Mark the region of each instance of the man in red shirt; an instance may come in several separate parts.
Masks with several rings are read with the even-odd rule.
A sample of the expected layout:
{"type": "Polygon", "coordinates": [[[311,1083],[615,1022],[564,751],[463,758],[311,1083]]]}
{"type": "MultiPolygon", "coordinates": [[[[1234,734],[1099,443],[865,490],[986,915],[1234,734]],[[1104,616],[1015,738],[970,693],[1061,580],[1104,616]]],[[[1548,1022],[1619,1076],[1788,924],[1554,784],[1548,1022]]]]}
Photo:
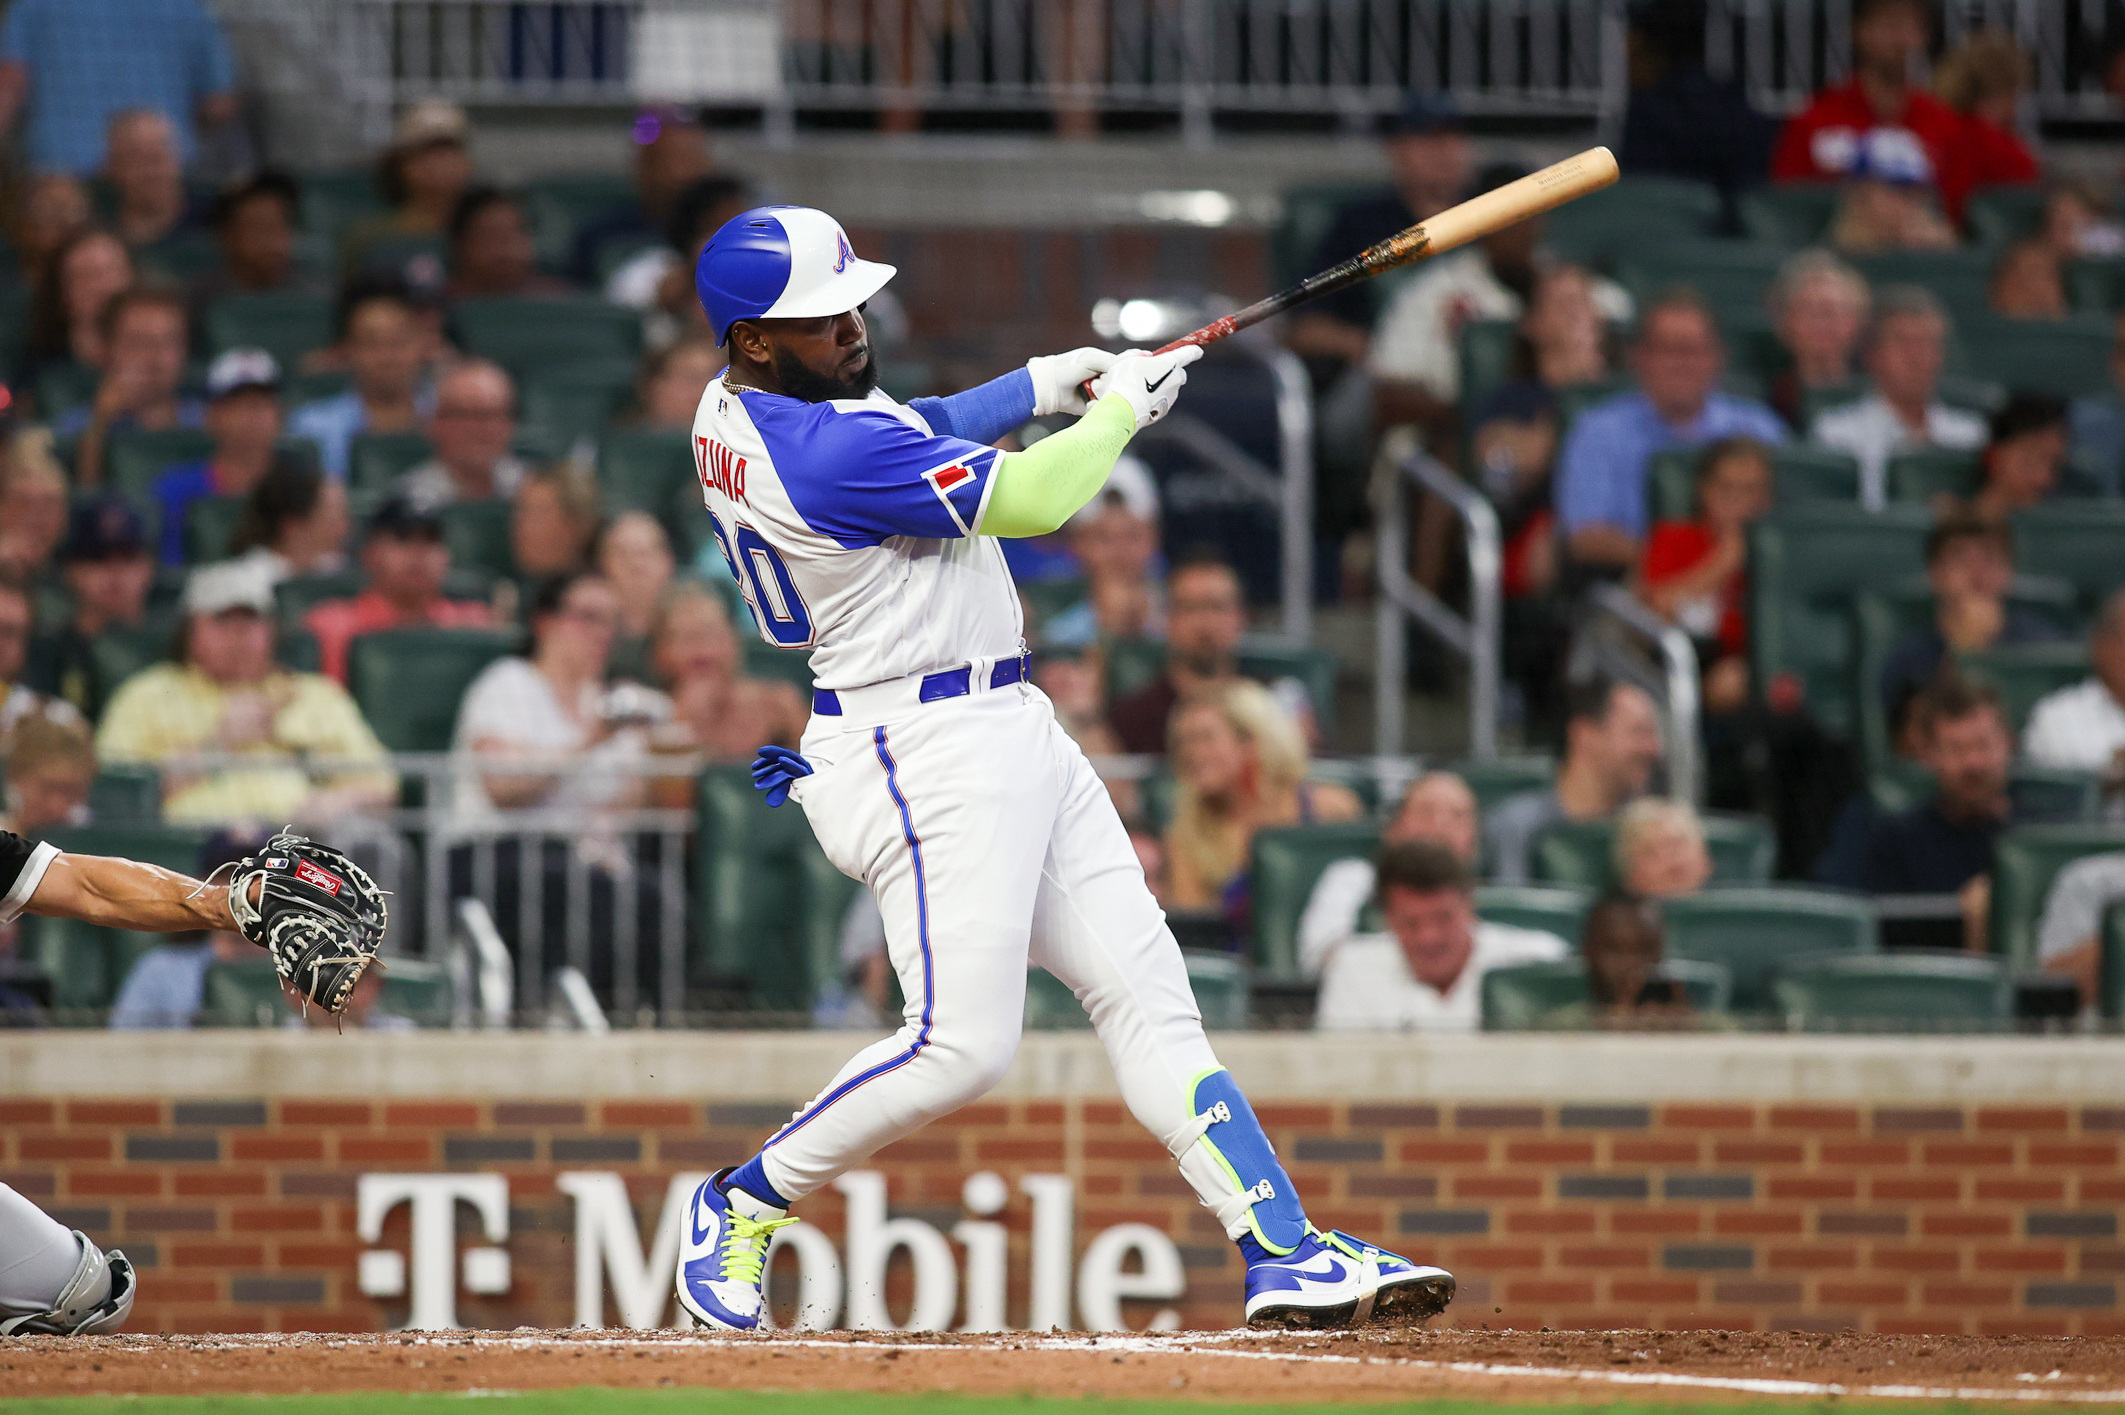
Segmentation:
{"type": "Polygon", "coordinates": [[[1928,154],[1945,211],[1960,224],[1964,200],[1978,185],[2035,181],[2040,173],[2026,151],[1977,140],[1965,116],[1911,83],[1910,76],[1926,47],[1931,8],[1922,0],[1854,0],[1852,24],[1852,76],[1845,84],[1821,90],[1807,108],[1786,122],[1773,158],[1772,175],[1778,181],[1835,180],[1853,168],[1864,134],[1885,129],[1903,129],[1928,154]]]}
{"type": "Polygon", "coordinates": [[[402,627],[489,628],[494,620],[488,604],[448,599],[441,591],[450,566],[440,518],[399,496],[382,505],[368,521],[360,556],[369,586],[356,597],[319,603],[305,618],[305,626],[319,641],[322,672],[345,685],[349,644],[356,635],[402,627]]]}

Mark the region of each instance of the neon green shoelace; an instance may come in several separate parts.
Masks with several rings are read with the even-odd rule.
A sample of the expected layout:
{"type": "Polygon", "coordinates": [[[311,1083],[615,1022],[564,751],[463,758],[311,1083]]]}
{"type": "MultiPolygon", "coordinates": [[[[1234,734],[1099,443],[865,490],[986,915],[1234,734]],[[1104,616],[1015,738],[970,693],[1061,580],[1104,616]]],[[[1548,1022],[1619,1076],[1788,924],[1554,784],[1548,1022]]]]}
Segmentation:
{"type": "Polygon", "coordinates": [[[775,1231],[799,1221],[793,1217],[765,1220],[756,1220],[731,1211],[727,1216],[728,1227],[723,1242],[722,1280],[756,1284],[760,1281],[769,1240],[775,1231]]]}

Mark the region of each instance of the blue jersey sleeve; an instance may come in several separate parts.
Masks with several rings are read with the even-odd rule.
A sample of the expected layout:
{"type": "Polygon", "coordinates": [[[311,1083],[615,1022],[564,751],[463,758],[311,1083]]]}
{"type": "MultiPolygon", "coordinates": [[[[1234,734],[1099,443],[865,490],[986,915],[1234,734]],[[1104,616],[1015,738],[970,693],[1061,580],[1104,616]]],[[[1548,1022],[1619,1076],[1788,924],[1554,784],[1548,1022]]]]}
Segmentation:
{"type": "Polygon", "coordinates": [[[850,549],[876,545],[895,535],[946,540],[974,535],[1003,453],[960,438],[927,434],[880,409],[853,405],[805,404],[789,399],[754,395],[745,405],[773,460],[777,475],[797,512],[813,530],[850,549]]]}

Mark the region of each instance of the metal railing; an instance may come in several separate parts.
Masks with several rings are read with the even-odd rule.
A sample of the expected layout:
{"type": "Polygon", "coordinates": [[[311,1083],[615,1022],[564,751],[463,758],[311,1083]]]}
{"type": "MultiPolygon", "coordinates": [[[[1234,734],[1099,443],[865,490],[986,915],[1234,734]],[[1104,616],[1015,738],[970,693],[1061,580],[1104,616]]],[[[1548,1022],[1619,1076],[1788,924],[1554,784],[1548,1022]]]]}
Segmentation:
{"type": "MultiPolygon", "coordinates": [[[[1611,654],[1601,655],[1612,674],[1640,680],[1662,705],[1668,794],[1676,799],[1701,805],[1703,788],[1700,741],[1700,686],[1698,657],[1688,633],[1656,614],[1621,585],[1606,583],[1595,586],[1588,600],[1600,627],[1612,627],[1642,642],[1657,655],[1659,669],[1656,675],[1640,674],[1636,660],[1611,654]]],[[[1614,648],[1596,637],[1597,649],[1614,648]]]]}
{"type": "Polygon", "coordinates": [[[1468,662],[1469,755],[1480,758],[1496,757],[1502,638],[1502,539],[1495,510],[1482,495],[1405,436],[1398,450],[1383,453],[1377,536],[1379,601],[1376,611],[1376,753],[1382,759],[1398,757],[1403,751],[1407,627],[1413,621],[1468,662]],[[1464,618],[1410,576],[1408,569],[1408,484],[1440,497],[1461,522],[1468,564],[1470,611],[1464,618]]]}

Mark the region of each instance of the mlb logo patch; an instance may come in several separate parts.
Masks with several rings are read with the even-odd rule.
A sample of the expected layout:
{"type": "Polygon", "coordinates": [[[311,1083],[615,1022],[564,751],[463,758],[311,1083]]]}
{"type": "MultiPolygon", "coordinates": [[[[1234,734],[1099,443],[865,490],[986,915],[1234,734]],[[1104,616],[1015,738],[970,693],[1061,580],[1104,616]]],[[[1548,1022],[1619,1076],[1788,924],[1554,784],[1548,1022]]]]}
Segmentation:
{"type": "Polygon", "coordinates": [[[305,860],[297,862],[296,872],[297,878],[334,896],[340,892],[343,882],[336,876],[305,860]]]}

